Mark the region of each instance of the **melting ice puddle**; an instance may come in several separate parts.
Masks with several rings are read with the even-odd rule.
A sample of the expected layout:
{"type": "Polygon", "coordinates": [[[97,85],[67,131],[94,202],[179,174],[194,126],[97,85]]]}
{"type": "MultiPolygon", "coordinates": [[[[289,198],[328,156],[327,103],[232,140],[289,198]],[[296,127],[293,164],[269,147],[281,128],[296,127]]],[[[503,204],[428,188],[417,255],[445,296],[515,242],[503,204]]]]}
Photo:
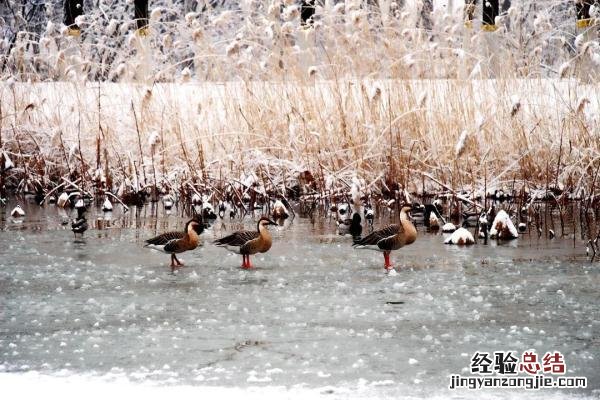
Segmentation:
{"type": "MultiPolygon", "coordinates": [[[[74,243],[71,231],[62,229],[50,209],[14,227],[8,220],[0,237],[0,373],[0,384],[36,387],[25,383],[32,379],[50,388],[67,378],[81,383],[90,380],[107,394],[123,385],[136,388],[139,383],[170,384],[186,396],[201,394],[248,398],[257,395],[341,398],[351,397],[478,398],[485,394],[492,398],[562,398],[569,393],[597,397],[600,384],[600,317],[598,289],[600,276],[598,264],[590,264],[569,240],[537,241],[526,236],[511,245],[477,246],[464,249],[443,245],[443,237],[421,233],[417,242],[391,258],[400,267],[396,276],[384,275],[381,254],[351,250],[349,238],[335,238],[335,223],[326,221],[314,226],[302,218],[274,231],[274,248],[267,254],[253,258],[257,271],[239,271],[240,258],[208,244],[194,252],[181,255],[187,266],[175,276],[168,275],[168,256],[142,249],[142,239],[180,224],[180,219],[173,215],[152,226],[153,220],[129,214],[130,221],[118,220],[114,224],[140,227],[87,232],[85,243],[74,243]],[[468,374],[471,355],[476,351],[512,350],[520,353],[531,348],[542,353],[556,349],[564,353],[569,375],[588,377],[588,390],[560,392],[556,391],[452,392],[447,389],[450,374],[468,374]]],[[[218,223],[202,236],[206,243],[232,229],[231,223],[218,223]]]]}

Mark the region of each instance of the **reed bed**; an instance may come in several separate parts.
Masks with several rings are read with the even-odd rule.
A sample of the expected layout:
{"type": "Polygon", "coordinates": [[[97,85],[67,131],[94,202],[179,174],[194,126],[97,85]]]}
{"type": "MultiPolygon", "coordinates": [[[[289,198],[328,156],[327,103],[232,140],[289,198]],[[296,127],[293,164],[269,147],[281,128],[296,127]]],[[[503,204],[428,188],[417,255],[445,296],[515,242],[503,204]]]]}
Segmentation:
{"type": "Polygon", "coordinates": [[[172,1],[153,2],[147,35],[134,30],[132,3],[101,1],[76,20],[82,35],[69,37],[55,6],[46,5],[47,21],[34,29],[16,17],[1,42],[0,125],[0,187],[3,195],[10,191],[33,194],[41,201],[64,190],[77,190],[98,199],[107,195],[128,204],[142,203],[169,194],[190,201],[194,195],[208,202],[282,196],[304,200],[361,197],[409,201],[410,196],[431,197],[445,193],[472,202],[503,193],[523,201],[551,200],[563,210],[567,201],[579,201],[587,214],[598,211],[600,156],[600,48],[595,27],[575,30],[573,5],[558,1],[516,2],[498,18],[496,32],[482,32],[476,19],[472,28],[465,28],[461,4],[448,11],[435,2],[349,1],[340,3],[328,0],[317,3],[314,25],[306,27],[299,22],[299,6],[292,1],[244,1],[223,6],[172,1]]]}
{"type": "Polygon", "coordinates": [[[342,81],[316,81],[310,84],[257,82],[201,83],[144,85],[100,83],[13,83],[0,85],[3,152],[16,167],[4,173],[5,185],[24,191],[32,190],[27,180],[36,174],[45,187],[67,175],[91,183],[98,179],[137,190],[146,186],[176,185],[184,181],[199,185],[231,180],[276,188],[304,185],[301,193],[349,190],[354,182],[374,193],[399,190],[422,195],[448,187],[481,196],[483,191],[530,192],[552,188],[576,197],[595,195],[600,153],[598,136],[600,100],[596,85],[583,85],[573,80],[410,80],[346,80],[342,81]]]}

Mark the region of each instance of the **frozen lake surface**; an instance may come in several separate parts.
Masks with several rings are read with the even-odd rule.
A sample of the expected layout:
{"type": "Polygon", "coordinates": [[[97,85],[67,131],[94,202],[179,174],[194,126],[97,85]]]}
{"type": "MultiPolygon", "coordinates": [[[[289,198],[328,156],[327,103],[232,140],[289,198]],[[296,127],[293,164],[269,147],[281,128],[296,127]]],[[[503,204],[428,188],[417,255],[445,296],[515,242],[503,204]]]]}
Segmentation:
{"type": "Polygon", "coordinates": [[[204,246],[179,258],[187,265],[174,276],[169,274],[169,256],[143,248],[143,240],[158,233],[180,228],[185,220],[176,214],[155,219],[148,208],[124,214],[114,211],[110,229],[87,231],[83,241],[75,241],[70,230],[59,223],[64,216],[52,205],[43,209],[25,206],[27,216],[20,222],[8,216],[11,207],[0,208],[0,383],[16,388],[43,376],[49,386],[53,379],[83,378],[173,385],[179,389],[192,387],[207,395],[260,396],[270,393],[333,398],[361,397],[374,398],[422,397],[491,398],[559,398],[582,395],[586,398],[600,397],[600,266],[587,261],[581,244],[568,239],[541,240],[525,235],[510,243],[459,247],[443,245],[443,235],[425,233],[420,226],[417,242],[391,256],[398,269],[397,276],[383,274],[383,257],[376,252],[352,250],[350,237],[336,236],[334,222],[324,218],[314,221],[298,218],[272,230],[275,244],[269,253],[252,258],[257,270],[240,271],[241,258],[209,244],[213,239],[243,226],[253,230],[252,219],[217,222],[202,235],[204,246]],[[588,389],[568,391],[448,391],[449,374],[470,374],[470,359],[475,351],[515,351],[519,354],[531,348],[541,355],[554,349],[564,353],[568,376],[587,376],[588,389]]]}

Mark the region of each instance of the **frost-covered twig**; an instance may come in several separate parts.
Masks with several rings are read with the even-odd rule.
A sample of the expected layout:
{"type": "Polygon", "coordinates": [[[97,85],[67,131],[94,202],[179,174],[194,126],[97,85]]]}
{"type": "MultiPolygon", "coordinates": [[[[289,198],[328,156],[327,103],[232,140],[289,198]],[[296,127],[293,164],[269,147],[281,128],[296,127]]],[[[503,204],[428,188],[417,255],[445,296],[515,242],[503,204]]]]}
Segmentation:
{"type": "Polygon", "coordinates": [[[483,206],[463,196],[458,193],[452,188],[433,177],[429,174],[424,172],[421,172],[422,175],[430,179],[451,192],[456,198],[473,206],[481,210],[483,209],[483,206]]]}

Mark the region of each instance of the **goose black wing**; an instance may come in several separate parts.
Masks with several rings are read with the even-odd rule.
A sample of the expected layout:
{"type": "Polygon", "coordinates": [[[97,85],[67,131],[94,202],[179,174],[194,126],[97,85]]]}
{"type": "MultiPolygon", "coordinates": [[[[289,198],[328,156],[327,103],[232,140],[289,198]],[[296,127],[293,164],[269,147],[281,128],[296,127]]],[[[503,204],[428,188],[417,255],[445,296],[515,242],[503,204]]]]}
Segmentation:
{"type": "Polygon", "coordinates": [[[183,238],[185,234],[182,232],[168,232],[155,237],[154,237],[145,241],[147,245],[166,246],[170,241],[183,238]]]}
{"type": "Polygon", "coordinates": [[[232,234],[222,238],[215,240],[213,243],[217,245],[241,246],[254,239],[260,236],[257,231],[239,231],[232,234]]]}
{"type": "Polygon", "coordinates": [[[181,251],[180,244],[183,242],[179,239],[170,239],[164,246],[164,251],[168,253],[177,253],[181,251]]]}
{"type": "Polygon", "coordinates": [[[79,218],[81,219],[74,220],[71,225],[72,231],[75,233],[81,233],[85,232],[88,228],[88,224],[86,219],[84,218],[79,218]]]}
{"type": "Polygon", "coordinates": [[[388,239],[399,233],[403,229],[401,225],[393,224],[380,229],[373,232],[361,239],[355,242],[352,246],[360,246],[379,245],[380,241],[388,239]]]}

